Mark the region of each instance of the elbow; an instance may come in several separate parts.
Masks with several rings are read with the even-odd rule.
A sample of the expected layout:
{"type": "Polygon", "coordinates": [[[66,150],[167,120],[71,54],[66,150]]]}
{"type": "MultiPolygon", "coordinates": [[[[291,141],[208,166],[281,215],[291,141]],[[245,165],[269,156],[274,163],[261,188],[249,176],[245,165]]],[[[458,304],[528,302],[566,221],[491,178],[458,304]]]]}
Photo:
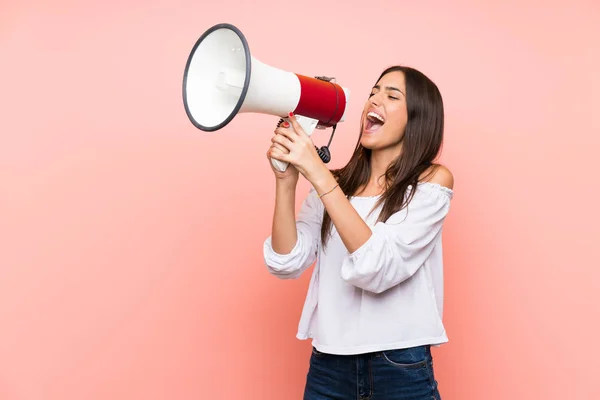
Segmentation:
{"type": "Polygon", "coordinates": [[[306,247],[304,240],[299,236],[294,248],[286,254],[279,254],[272,249],[270,237],[265,241],[263,247],[263,257],[265,266],[270,274],[281,279],[295,279],[299,277],[305,269],[312,265],[316,257],[310,249],[306,247]]]}
{"type": "Polygon", "coordinates": [[[365,254],[361,257],[347,257],[342,264],[341,273],[341,277],[344,281],[357,287],[363,290],[377,294],[380,294],[400,284],[413,276],[416,271],[412,263],[406,262],[396,255],[386,255],[384,251],[380,253],[365,254]]]}
{"type": "Polygon", "coordinates": [[[390,289],[396,285],[385,286],[381,285],[380,286],[376,286],[371,289],[371,290],[367,289],[363,289],[366,291],[375,294],[382,294],[390,289]]]}
{"type": "Polygon", "coordinates": [[[264,263],[269,273],[281,279],[294,279],[298,277],[307,266],[311,259],[303,259],[298,256],[293,257],[291,256],[287,259],[283,259],[268,253],[264,256],[264,263]]]}
{"type": "Polygon", "coordinates": [[[289,280],[296,279],[300,276],[302,271],[300,269],[288,270],[283,270],[277,267],[272,266],[268,264],[266,264],[268,272],[272,275],[280,279],[285,280],[289,280]]]}
{"type": "Polygon", "coordinates": [[[278,263],[274,263],[267,259],[265,261],[265,265],[269,273],[274,276],[280,279],[284,280],[288,280],[295,279],[299,278],[306,269],[312,265],[315,259],[314,257],[307,257],[309,258],[298,259],[294,259],[284,264],[278,263]]]}
{"type": "Polygon", "coordinates": [[[362,274],[348,273],[347,271],[342,273],[342,279],[346,282],[365,291],[377,294],[381,294],[398,285],[409,278],[410,276],[403,274],[397,274],[392,277],[388,277],[382,272],[373,271],[372,273],[362,274]]]}
{"type": "Polygon", "coordinates": [[[377,294],[381,294],[411,278],[417,272],[425,258],[424,248],[414,246],[409,253],[407,244],[399,245],[390,241],[386,238],[382,239],[372,236],[370,240],[355,252],[348,255],[342,263],[341,276],[343,280],[363,290],[377,294]]]}
{"type": "Polygon", "coordinates": [[[267,269],[268,273],[280,279],[295,279],[299,277],[304,269],[302,264],[293,260],[291,260],[285,263],[275,262],[271,259],[269,257],[265,257],[264,263],[267,269]]]}

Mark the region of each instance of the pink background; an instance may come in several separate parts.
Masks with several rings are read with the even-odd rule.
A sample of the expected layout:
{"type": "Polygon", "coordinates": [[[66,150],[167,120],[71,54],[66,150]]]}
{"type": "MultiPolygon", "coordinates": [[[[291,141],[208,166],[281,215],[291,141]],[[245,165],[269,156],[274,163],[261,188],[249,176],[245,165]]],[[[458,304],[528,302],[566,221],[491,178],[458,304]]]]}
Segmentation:
{"type": "MultiPolygon", "coordinates": [[[[372,2],[339,3],[309,0],[304,2],[147,0],[118,2],[56,0],[36,3],[4,0],[0,8],[0,133],[0,400],[300,399],[311,345],[294,337],[310,274],[285,283],[268,275],[262,261],[262,244],[270,229],[275,185],[265,154],[277,118],[260,115],[240,115],[226,129],[209,135],[194,128],[185,116],[181,98],[181,81],[186,58],[197,37],[216,22],[232,22],[246,34],[255,57],[273,66],[308,75],[332,75],[354,93],[348,120],[338,128],[333,145],[333,168],[346,162],[356,141],[359,113],[377,74],[389,64],[404,63],[421,69],[437,82],[446,101],[447,126],[443,160],[454,172],[456,194],[445,232],[446,286],[445,320],[451,343],[433,351],[443,400],[598,399],[600,294],[598,147],[600,143],[600,4],[596,1],[506,1],[372,2]]],[[[318,145],[326,142],[329,131],[313,136],[318,145]]],[[[301,179],[299,195],[309,188],[301,179]]]]}

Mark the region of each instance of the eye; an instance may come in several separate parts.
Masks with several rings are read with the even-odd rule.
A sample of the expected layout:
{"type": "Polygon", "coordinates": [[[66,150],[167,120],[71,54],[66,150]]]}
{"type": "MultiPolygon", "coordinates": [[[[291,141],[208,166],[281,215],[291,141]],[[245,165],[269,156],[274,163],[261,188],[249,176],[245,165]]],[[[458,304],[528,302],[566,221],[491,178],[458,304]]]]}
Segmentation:
{"type": "Polygon", "coordinates": [[[387,97],[393,100],[400,100],[396,97],[393,96],[389,96],[387,97]]]}

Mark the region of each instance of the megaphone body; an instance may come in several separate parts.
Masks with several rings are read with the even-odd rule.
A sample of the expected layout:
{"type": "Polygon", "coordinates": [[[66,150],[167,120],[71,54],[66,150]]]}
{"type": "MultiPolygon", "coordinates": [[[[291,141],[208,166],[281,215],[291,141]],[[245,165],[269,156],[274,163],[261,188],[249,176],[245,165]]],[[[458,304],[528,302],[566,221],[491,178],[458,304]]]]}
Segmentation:
{"type": "MultiPolygon", "coordinates": [[[[211,132],[224,128],[238,113],[256,113],[272,115],[286,120],[289,112],[293,112],[305,132],[310,135],[318,128],[336,127],[337,123],[344,121],[350,95],[350,91],[334,82],[332,78],[320,77],[310,77],[276,68],[259,61],[251,55],[247,40],[239,29],[230,24],[222,23],[214,26],[204,32],[194,45],[186,63],[183,82],[183,97],[186,114],[194,126],[203,131],[211,132]]],[[[272,158],[271,163],[282,172],[286,170],[288,164],[272,158]]]]}

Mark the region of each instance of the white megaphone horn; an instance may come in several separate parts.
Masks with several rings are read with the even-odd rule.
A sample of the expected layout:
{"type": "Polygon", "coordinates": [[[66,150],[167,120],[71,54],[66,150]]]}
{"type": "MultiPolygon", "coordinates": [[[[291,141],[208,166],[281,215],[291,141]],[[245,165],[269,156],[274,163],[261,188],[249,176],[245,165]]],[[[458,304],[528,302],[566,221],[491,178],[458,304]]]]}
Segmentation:
{"type": "MultiPolygon", "coordinates": [[[[216,131],[226,126],[239,113],[261,113],[280,117],[279,125],[287,118],[289,112],[293,112],[307,135],[311,135],[316,128],[322,129],[333,127],[332,137],[338,122],[344,121],[350,94],[349,90],[333,82],[333,78],[321,77],[308,77],[269,66],[255,59],[251,54],[247,40],[238,28],[230,24],[222,23],[210,28],[202,34],[193,47],[186,63],[183,81],[183,100],[187,115],[194,126],[203,131],[216,131]]],[[[317,149],[322,160],[327,163],[330,159],[329,148],[329,144],[317,149]]],[[[287,163],[272,159],[273,166],[280,171],[286,171],[287,163]]]]}

